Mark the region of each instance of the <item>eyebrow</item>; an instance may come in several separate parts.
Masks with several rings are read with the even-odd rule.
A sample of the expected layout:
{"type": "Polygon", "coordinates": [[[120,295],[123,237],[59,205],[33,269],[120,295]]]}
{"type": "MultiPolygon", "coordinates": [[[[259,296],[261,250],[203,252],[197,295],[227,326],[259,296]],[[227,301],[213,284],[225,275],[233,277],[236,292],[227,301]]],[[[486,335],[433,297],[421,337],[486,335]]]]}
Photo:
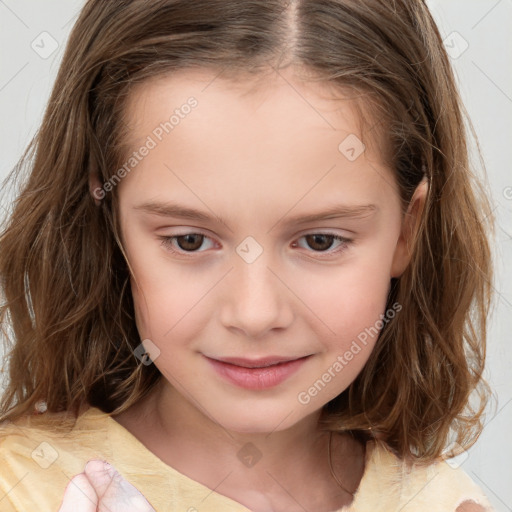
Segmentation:
{"type": "MultiPolygon", "coordinates": [[[[324,210],[304,215],[289,216],[285,215],[281,218],[286,218],[284,224],[305,224],[318,221],[341,218],[351,218],[355,219],[373,216],[379,210],[378,206],[374,204],[352,205],[337,204],[331,206],[324,210]]],[[[216,221],[228,225],[227,221],[218,216],[209,214],[199,210],[181,205],[177,203],[149,201],[133,207],[134,209],[140,211],[151,214],[165,217],[169,217],[208,222],[212,223],[216,221]]]]}

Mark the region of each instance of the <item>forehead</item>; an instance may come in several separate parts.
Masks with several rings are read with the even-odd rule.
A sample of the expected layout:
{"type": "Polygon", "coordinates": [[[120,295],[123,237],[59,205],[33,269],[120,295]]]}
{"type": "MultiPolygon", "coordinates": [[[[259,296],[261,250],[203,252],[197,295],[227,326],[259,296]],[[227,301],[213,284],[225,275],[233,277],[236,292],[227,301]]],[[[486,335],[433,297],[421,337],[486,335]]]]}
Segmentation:
{"type": "Polygon", "coordinates": [[[325,79],[295,66],[278,71],[272,70],[253,74],[234,74],[206,68],[187,68],[156,76],[132,86],[124,105],[125,147],[134,148],[161,122],[168,121],[173,112],[180,109],[191,97],[198,101],[199,106],[190,118],[216,118],[217,122],[212,126],[212,130],[229,120],[238,123],[238,127],[256,127],[272,136],[273,131],[269,125],[273,126],[279,134],[290,131],[291,127],[324,130],[356,135],[365,144],[367,156],[373,151],[375,157],[382,155],[385,144],[383,133],[375,128],[376,124],[372,116],[374,102],[360,92],[325,79]]]}
{"type": "Polygon", "coordinates": [[[181,188],[194,191],[191,197],[195,202],[198,196],[214,201],[228,200],[242,211],[253,200],[255,210],[263,204],[292,203],[305,194],[300,205],[313,208],[328,193],[346,201],[356,200],[362,204],[386,200],[387,192],[397,193],[396,182],[370,141],[362,135],[360,113],[354,100],[326,82],[301,81],[290,69],[245,80],[228,78],[203,70],[182,70],[141,83],[132,90],[127,102],[125,122],[129,152],[143,146],[150,136],[154,140],[153,149],[119,185],[122,190],[130,183],[128,196],[161,196],[181,188]]]}

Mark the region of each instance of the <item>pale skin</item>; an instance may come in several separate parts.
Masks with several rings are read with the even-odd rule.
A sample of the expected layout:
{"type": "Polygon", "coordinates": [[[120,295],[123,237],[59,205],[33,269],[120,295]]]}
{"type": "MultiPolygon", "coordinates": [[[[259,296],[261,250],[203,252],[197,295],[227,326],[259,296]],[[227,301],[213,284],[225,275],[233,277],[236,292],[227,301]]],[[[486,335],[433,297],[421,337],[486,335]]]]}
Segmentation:
{"type": "MultiPolygon", "coordinates": [[[[300,403],[297,396],[310,388],[363,331],[376,323],[384,313],[391,278],[401,276],[410,261],[410,243],[428,192],[426,182],[421,182],[403,216],[394,175],[381,161],[376,146],[365,140],[366,150],[352,162],[338,147],[351,134],[358,136],[357,115],[347,98],[332,99],[331,90],[319,83],[303,83],[288,67],[245,94],[251,84],[231,83],[209,72],[188,71],[149,82],[133,91],[126,112],[133,152],[140,148],[150,134],[192,95],[199,104],[167,134],[156,145],[118,185],[123,244],[133,273],[132,288],[140,340],[149,339],[160,351],[154,362],[165,377],[149,398],[114,418],[156,455],[178,471],[256,512],[334,511],[350,503],[364,473],[364,447],[344,434],[333,438],[333,467],[345,490],[332,478],[327,461],[327,436],[317,425],[322,406],[346,389],[363,368],[377,340],[371,336],[358,354],[307,403],[300,403]],[[245,390],[225,380],[214,371],[204,356],[256,358],[273,355],[309,358],[295,374],[269,390],[245,390]],[[375,205],[361,214],[299,224],[290,218],[321,212],[334,205],[354,206],[375,205]],[[172,217],[142,209],[149,203],[176,203],[209,214],[211,221],[172,217]],[[250,264],[235,250],[248,236],[255,240],[263,252],[250,264]],[[237,454],[248,442],[256,446],[262,457],[252,468],[241,463],[237,454]],[[199,248],[187,253],[173,238],[174,254],[159,238],[195,234],[200,235],[188,243],[199,248]],[[353,240],[346,246],[331,237],[315,242],[305,236],[324,233],[353,240]]],[[[91,192],[101,185],[92,178],[91,192]]]]}

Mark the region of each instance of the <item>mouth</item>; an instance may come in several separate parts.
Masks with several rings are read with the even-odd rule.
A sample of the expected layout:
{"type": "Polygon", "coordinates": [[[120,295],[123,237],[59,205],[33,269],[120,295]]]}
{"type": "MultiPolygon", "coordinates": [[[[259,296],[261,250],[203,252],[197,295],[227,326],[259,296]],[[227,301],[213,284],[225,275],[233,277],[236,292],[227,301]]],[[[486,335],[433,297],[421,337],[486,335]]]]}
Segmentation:
{"type": "Polygon", "coordinates": [[[283,364],[298,360],[306,358],[310,356],[286,357],[273,356],[271,357],[267,357],[255,359],[235,358],[211,358],[223,363],[229,364],[245,368],[265,368],[276,365],[283,364]]]}
{"type": "Polygon", "coordinates": [[[277,386],[293,375],[312,355],[294,358],[274,356],[256,359],[234,358],[212,358],[205,356],[213,368],[219,375],[232,384],[246,389],[261,390],[277,386]]]}

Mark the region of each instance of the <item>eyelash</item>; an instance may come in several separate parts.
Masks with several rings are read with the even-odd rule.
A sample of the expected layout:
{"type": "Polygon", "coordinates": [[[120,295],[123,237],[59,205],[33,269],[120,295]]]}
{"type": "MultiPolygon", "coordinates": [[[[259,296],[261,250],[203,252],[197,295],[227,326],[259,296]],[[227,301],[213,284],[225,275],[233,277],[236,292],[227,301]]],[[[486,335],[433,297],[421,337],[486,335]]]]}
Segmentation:
{"type": "MultiPolygon", "coordinates": [[[[337,249],[333,250],[328,249],[324,251],[310,251],[318,254],[322,259],[324,254],[328,255],[327,257],[343,252],[354,242],[352,240],[333,233],[325,232],[312,232],[301,236],[298,240],[310,236],[316,235],[333,237],[332,238],[341,242],[339,247],[337,249]]],[[[161,245],[170,252],[185,257],[192,257],[196,253],[206,251],[185,251],[181,249],[175,249],[171,243],[178,238],[184,237],[188,235],[195,235],[204,237],[206,240],[211,238],[199,232],[190,232],[179,235],[167,236],[161,236],[157,237],[161,240],[161,245]]]]}

